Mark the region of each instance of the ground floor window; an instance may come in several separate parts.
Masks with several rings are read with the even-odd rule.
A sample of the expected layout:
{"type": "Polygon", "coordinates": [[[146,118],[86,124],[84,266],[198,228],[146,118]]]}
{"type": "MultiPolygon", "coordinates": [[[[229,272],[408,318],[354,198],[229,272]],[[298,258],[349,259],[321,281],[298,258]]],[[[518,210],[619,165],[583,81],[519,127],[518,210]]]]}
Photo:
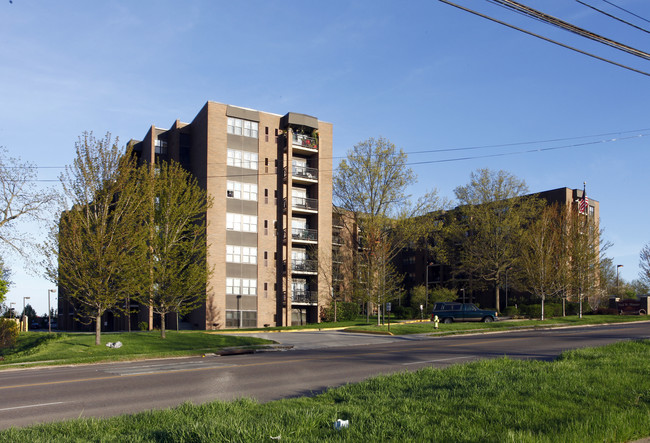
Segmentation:
{"type": "Polygon", "coordinates": [[[239,327],[248,328],[257,326],[257,311],[246,311],[226,310],[226,327],[238,328],[239,327]],[[241,325],[240,322],[240,314],[241,316],[241,325]]]}

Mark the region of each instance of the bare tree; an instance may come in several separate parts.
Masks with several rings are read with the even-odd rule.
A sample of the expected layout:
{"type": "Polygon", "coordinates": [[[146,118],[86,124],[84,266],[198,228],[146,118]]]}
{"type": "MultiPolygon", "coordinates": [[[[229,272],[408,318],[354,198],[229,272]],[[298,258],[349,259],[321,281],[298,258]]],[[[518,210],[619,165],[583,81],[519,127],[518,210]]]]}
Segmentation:
{"type": "Polygon", "coordinates": [[[32,235],[28,235],[20,229],[19,223],[34,221],[42,223],[54,224],[55,217],[52,216],[52,210],[59,200],[59,194],[52,189],[38,187],[36,183],[37,177],[37,170],[35,165],[10,156],[5,148],[0,147],[0,247],[9,251],[18,253],[22,257],[29,260],[30,253],[35,246],[32,235]]]}
{"type": "Polygon", "coordinates": [[[650,286],[650,243],[648,243],[641,249],[640,256],[640,263],[639,265],[641,270],[639,275],[640,279],[646,286],[650,286]]]}

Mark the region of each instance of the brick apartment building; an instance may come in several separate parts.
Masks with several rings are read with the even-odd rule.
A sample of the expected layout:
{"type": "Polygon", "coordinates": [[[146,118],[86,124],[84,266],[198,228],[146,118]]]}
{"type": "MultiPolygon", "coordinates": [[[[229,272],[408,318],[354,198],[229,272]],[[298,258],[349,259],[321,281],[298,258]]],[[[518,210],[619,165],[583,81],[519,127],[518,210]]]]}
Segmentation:
{"type": "MultiPolygon", "coordinates": [[[[189,326],[198,329],[216,329],[300,324],[319,321],[319,310],[331,301],[331,282],[319,277],[319,267],[331,269],[332,228],[332,125],[311,116],[291,112],[281,115],[208,101],[190,123],[175,122],[168,130],[152,126],[141,141],[130,142],[140,161],[175,160],[192,173],[213,198],[214,204],[207,214],[208,266],[214,269],[205,303],[188,316],[189,326]]],[[[71,307],[60,298],[61,327],[68,330],[79,329],[73,324],[71,307]]],[[[106,330],[127,329],[126,318],[108,313],[104,321],[106,330]]],[[[153,322],[153,317],[144,306],[130,320],[132,329],[139,321],[153,322]]],[[[175,328],[175,318],[168,318],[168,327],[175,328]]]]}

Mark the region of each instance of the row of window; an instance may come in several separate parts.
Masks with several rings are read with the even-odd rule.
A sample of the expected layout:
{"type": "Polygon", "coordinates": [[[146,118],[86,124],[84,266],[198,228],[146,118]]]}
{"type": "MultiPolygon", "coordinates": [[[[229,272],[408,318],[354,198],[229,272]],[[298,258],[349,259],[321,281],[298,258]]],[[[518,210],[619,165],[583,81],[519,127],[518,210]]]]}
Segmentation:
{"type": "Polygon", "coordinates": [[[240,135],[253,138],[258,138],[258,128],[259,126],[257,122],[250,121],[236,118],[232,117],[228,117],[227,122],[227,131],[229,134],[240,135]]]}
{"type": "Polygon", "coordinates": [[[249,247],[233,245],[226,245],[226,261],[232,263],[257,264],[257,247],[249,247]]]}
{"type": "Polygon", "coordinates": [[[257,296],[257,279],[251,279],[226,277],[226,295],[242,295],[257,296]]]}
{"type": "Polygon", "coordinates": [[[258,188],[256,184],[248,183],[244,183],[232,181],[227,181],[227,197],[237,199],[251,201],[257,201],[258,197],[257,192],[258,188]]]}
{"type": "Polygon", "coordinates": [[[257,216],[251,215],[240,214],[232,213],[226,213],[226,229],[240,232],[244,232],[257,233],[257,216]]]}
{"type": "Polygon", "coordinates": [[[233,149],[227,149],[227,165],[247,169],[258,170],[258,154],[254,152],[244,151],[233,149]]]}

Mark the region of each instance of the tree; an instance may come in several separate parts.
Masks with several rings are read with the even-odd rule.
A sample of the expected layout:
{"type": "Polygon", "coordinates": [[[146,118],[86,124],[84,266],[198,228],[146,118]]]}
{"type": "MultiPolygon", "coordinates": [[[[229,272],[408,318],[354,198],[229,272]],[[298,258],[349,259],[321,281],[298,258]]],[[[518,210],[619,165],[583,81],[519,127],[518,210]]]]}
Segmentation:
{"type": "Polygon", "coordinates": [[[341,162],[333,179],[335,204],[342,216],[351,216],[354,222],[346,225],[360,232],[350,232],[350,237],[356,240],[354,248],[357,252],[358,271],[357,282],[366,296],[365,302],[374,303],[378,306],[393,299],[395,291],[401,287],[402,279],[393,265],[393,260],[400,249],[410,242],[422,237],[427,231],[427,218],[419,220],[415,217],[421,217],[437,208],[439,201],[434,191],[413,202],[406,188],[416,182],[416,176],[406,163],[407,155],[388,140],[384,138],[371,138],[355,145],[341,162]]]}
{"type": "Polygon", "coordinates": [[[530,291],[541,300],[541,320],[544,320],[544,305],[547,297],[561,294],[565,287],[566,257],[562,255],[561,238],[561,209],[556,205],[544,207],[539,218],[529,226],[523,240],[520,265],[525,277],[525,284],[530,291]]]}
{"type": "Polygon", "coordinates": [[[58,258],[58,269],[51,266],[48,273],[51,279],[58,282],[64,295],[73,303],[77,319],[85,323],[95,322],[95,345],[101,344],[101,317],[109,309],[122,311],[126,295],[146,292],[146,280],[141,276],[141,264],[146,261],[147,245],[146,217],[147,213],[147,201],[143,186],[146,182],[141,169],[136,167],[135,159],[130,150],[125,153],[117,146],[118,140],[112,142],[110,134],[99,140],[86,131],[75,145],[76,157],[72,166],[68,166],[60,179],[71,208],[62,214],[56,241],[48,244],[48,250],[51,256],[58,258]]]}
{"type": "Polygon", "coordinates": [[[153,217],[149,217],[150,248],[151,278],[149,291],[137,297],[140,302],[151,307],[161,318],[161,337],[165,339],[165,316],[171,312],[182,316],[195,308],[206,298],[208,289],[206,285],[211,271],[207,266],[207,251],[205,215],[212,203],[205,190],[201,189],[196,179],[178,163],[173,161],[157,163],[155,174],[149,174],[149,178],[153,180],[149,188],[153,190],[153,217]]]}
{"type": "Polygon", "coordinates": [[[632,288],[633,289],[636,295],[636,296],[643,295],[650,293],[650,286],[639,279],[635,279],[630,282],[631,289],[632,288]]]}
{"type": "Polygon", "coordinates": [[[36,166],[28,162],[23,162],[17,158],[9,157],[6,149],[0,146],[0,247],[6,250],[14,252],[29,260],[31,250],[35,247],[32,238],[19,230],[19,222],[32,221],[52,223],[51,210],[58,201],[59,197],[55,191],[50,189],[41,189],[36,186],[37,171],[36,166]]]}
{"type": "Polygon", "coordinates": [[[457,273],[482,280],[494,286],[495,308],[500,311],[500,283],[507,269],[514,268],[520,257],[521,246],[527,225],[537,217],[542,206],[541,201],[533,197],[523,195],[528,191],[524,181],[504,171],[494,171],[487,169],[480,169],[470,174],[470,182],[464,186],[457,187],[454,192],[460,204],[454,222],[446,228],[451,237],[452,255],[456,255],[457,273]]]}
{"type": "Polygon", "coordinates": [[[601,281],[601,266],[607,266],[607,260],[604,254],[611,244],[604,242],[602,232],[594,218],[578,212],[575,207],[568,206],[563,213],[562,227],[564,255],[567,265],[566,286],[568,294],[579,301],[579,316],[582,317],[583,309],[583,301],[587,298],[593,306],[597,306],[606,295],[606,282],[601,281]]]}
{"type": "Polygon", "coordinates": [[[640,279],[645,285],[650,286],[650,243],[648,243],[641,249],[640,256],[640,261],[639,265],[641,269],[639,275],[640,279]]]}
{"type": "Polygon", "coordinates": [[[4,303],[8,291],[11,284],[10,279],[10,269],[6,268],[2,259],[0,257],[0,305],[4,303]]]}

